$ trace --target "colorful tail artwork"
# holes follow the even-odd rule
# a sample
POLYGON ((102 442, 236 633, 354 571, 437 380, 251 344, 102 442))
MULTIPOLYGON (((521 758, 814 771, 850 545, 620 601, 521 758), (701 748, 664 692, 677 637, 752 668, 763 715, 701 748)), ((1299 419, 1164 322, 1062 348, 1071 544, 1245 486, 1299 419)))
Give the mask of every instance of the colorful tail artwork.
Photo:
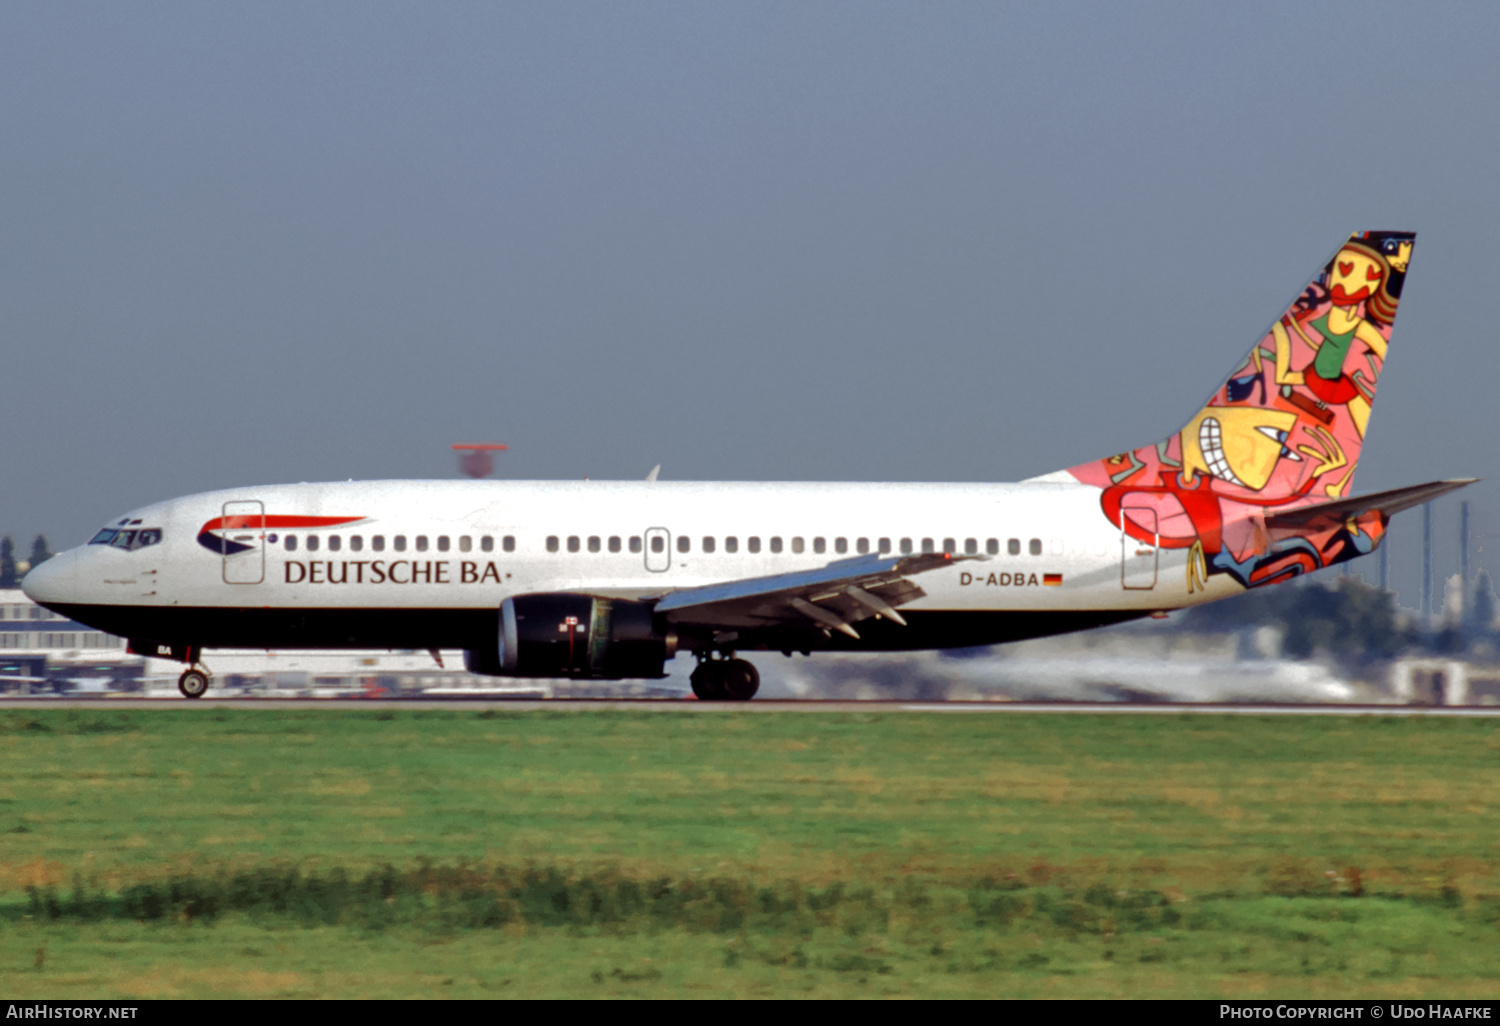
POLYGON ((1201 409, 1182 429, 1155 445, 1069 468, 1072 478, 1101 488, 1103 513, 1132 538, 1167 549, 1187 549, 1188 592, 1206 590, 1210 577, 1223 574, 1247 589, 1281 580, 1370 553, 1382 537, 1388 517, 1379 510, 1351 510, 1340 517, 1285 516, 1292 511, 1323 503, 1332 511, 1349 495, 1412 252, 1414 233, 1367 230, 1351 236, 1201 409))

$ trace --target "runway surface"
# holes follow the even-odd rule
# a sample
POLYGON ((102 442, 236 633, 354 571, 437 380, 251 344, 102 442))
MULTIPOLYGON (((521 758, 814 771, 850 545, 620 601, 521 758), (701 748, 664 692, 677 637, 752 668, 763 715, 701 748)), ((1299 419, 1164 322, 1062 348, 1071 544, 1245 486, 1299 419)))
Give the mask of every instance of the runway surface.
POLYGON ((531 712, 540 711, 617 711, 675 713, 924 713, 1065 714, 1074 713, 1134 715, 1189 714, 1216 715, 1286 715, 1500 717, 1500 706, 1443 707, 1400 705, 1368 705, 1034 702, 951 702, 768 700, 739 703, 649 699, 524 700, 457 698, 367 699, 300 699, 206 698, 194 701, 180 698, 27 698, 0 699, 0 709, 142 710, 181 710, 234 709, 264 711, 299 710, 348 711, 377 710, 418 710, 531 712))

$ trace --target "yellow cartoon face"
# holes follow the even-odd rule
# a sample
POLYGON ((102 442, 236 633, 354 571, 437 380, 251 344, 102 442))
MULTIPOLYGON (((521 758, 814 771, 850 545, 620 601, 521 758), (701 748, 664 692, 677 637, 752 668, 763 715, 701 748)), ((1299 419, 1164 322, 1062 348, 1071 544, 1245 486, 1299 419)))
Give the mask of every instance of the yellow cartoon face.
POLYGON ((1184 473, 1206 473, 1225 482, 1258 491, 1267 484, 1280 458, 1301 461, 1285 444, 1297 419, 1294 413, 1277 410, 1248 407, 1210 407, 1201 411, 1181 433, 1184 473))
POLYGON ((1330 299, 1337 306, 1352 306, 1365 299, 1379 289, 1386 273, 1384 261, 1367 253, 1345 248, 1334 259, 1328 280, 1330 299))

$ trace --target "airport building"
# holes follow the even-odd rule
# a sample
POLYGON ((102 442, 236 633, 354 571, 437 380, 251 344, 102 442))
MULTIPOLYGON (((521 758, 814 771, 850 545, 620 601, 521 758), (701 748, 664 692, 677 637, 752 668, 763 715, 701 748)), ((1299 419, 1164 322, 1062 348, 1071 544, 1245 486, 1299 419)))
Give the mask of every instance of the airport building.
POLYGON ((34 604, 20 589, 0 589, 0 691, 9 694, 67 693, 73 680, 94 682, 91 690, 140 692, 146 660, 127 654, 124 640, 82 625, 34 604))
MULTIPOLYGON (((495 679, 465 672, 463 651, 278 651, 224 649, 204 652, 204 661, 214 675, 211 697, 300 697, 343 698, 456 695, 503 698, 598 697, 679 697, 682 688, 651 681, 605 682, 495 679)), ((56 697, 111 694, 179 698, 176 680, 183 668, 182 663, 130 654, 125 639, 90 628, 36 605, 20 589, 0 589, 0 695, 56 697)))
MULTIPOLYGON (((281 652, 221 650, 207 653, 205 658, 214 673, 217 696, 352 697, 387 694, 516 693, 518 697, 547 697, 552 691, 547 682, 516 682, 517 686, 494 688, 494 682, 463 672, 463 652, 442 652, 436 658, 428 652, 281 652)), ((0 590, 0 693, 29 696, 100 694, 119 694, 177 696, 176 679, 183 667, 174 662, 129 654, 126 640, 91 628, 36 605, 19 589, 0 590)))

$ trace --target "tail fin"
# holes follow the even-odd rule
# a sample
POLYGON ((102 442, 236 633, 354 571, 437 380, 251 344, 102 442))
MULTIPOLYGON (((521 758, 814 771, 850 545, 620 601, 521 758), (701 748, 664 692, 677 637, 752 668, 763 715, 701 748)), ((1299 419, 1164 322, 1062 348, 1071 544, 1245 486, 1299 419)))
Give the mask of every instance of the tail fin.
MULTIPOLYGON (((1189 585, 1192 591, 1195 564, 1201 579, 1218 570, 1230 573, 1247 586, 1256 582, 1245 567, 1243 528, 1264 516, 1349 496, 1412 250, 1413 232, 1367 231, 1351 235, 1187 426, 1155 445, 1069 468, 1066 476, 1104 489, 1103 512, 1133 535, 1166 548, 1190 548, 1189 585)), ((1379 535, 1357 546, 1369 552, 1379 535)))

